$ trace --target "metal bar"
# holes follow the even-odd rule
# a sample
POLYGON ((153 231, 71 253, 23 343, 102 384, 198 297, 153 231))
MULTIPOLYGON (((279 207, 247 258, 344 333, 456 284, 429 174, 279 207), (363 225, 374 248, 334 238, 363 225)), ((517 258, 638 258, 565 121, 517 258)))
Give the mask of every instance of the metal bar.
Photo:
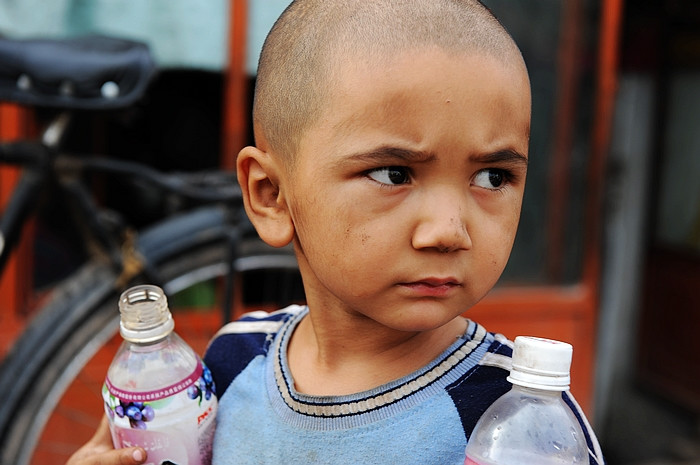
POLYGON ((225 80, 224 97, 223 140, 222 144, 223 150, 221 162, 222 169, 235 170, 236 158, 239 150, 245 145, 248 126, 247 103, 247 82, 245 69, 248 5, 246 0, 230 0, 229 40, 229 62, 225 80))
POLYGON ((558 78, 556 100, 557 106, 554 113, 552 157, 549 169, 549 182, 550 188, 547 225, 547 256, 546 269, 547 277, 554 283, 561 283, 563 276, 565 259, 567 214, 571 196, 570 188, 571 180, 571 161, 576 124, 577 98, 580 79, 580 68, 579 63, 581 59, 580 44, 582 17, 582 0, 569 0, 562 3, 562 9, 560 25, 561 38, 559 43, 557 73, 558 78))
POLYGON ((592 145, 587 176, 587 199, 584 220, 585 233, 583 281, 592 290, 596 303, 600 284, 601 235, 603 212, 603 196, 605 176, 605 168, 610 140, 618 80, 619 47, 623 6, 623 0, 603 0, 599 37, 598 66, 596 80, 597 91, 595 104, 594 125, 592 129, 592 145))

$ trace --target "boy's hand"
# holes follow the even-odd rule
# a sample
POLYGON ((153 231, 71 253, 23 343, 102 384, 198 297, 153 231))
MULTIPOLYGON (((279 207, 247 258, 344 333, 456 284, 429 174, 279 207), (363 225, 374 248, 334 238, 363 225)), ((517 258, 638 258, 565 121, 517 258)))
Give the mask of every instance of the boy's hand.
POLYGON ((145 462, 146 458, 146 454, 145 450, 139 447, 134 447, 114 450, 106 417, 103 417, 99 427, 95 434, 90 440, 71 456, 66 465, 139 465, 145 462))

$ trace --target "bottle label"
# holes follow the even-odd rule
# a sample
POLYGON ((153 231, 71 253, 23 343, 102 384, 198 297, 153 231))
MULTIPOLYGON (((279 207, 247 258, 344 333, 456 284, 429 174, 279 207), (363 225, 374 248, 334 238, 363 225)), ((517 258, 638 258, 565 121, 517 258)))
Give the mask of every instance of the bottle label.
POLYGON ((114 446, 118 448, 139 445, 147 451, 149 464, 205 465, 211 462, 211 449, 215 425, 214 418, 217 407, 214 384, 208 368, 199 362, 192 374, 175 384, 153 391, 132 391, 116 386, 107 378, 102 389, 105 408, 110 424, 114 446))

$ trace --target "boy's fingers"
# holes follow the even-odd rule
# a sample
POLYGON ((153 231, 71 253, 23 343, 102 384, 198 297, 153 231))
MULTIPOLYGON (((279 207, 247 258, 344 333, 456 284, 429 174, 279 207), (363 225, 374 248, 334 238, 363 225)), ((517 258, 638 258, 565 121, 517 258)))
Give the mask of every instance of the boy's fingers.
POLYGON ((139 465, 145 463, 147 456, 143 448, 134 447, 114 450, 113 446, 107 418, 105 415, 102 419, 98 428, 92 438, 71 457, 66 465, 139 465))
POLYGON ((83 456, 75 456, 69 461, 67 465, 139 465, 144 463, 146 459, 146 452, 141 448, 127 448, 123 449, 111 450, 104 452, 98 452, 94 450, 95 454, 89 453, 83 456))
POLYGON ((83 458, 75 462, 68 462, 72 465, 139 465, 145 462, 146 455, 142 448, 129 448, 127 449, 121 449, 113 450, 90 456, 83 458))
POLYGON ((112 446, 112 441, 107 418, 106 416, 103 416, 100 423, 98 428, 93 436, 90 440, 90 443, 95 444, 110 446, 112 446))
POLYGON ((108 452, 102 456, 106 461, 90 465, 139 465, 146 461, 146 455, 142 448, 129 448, 127 449, 120 449, 108 452))

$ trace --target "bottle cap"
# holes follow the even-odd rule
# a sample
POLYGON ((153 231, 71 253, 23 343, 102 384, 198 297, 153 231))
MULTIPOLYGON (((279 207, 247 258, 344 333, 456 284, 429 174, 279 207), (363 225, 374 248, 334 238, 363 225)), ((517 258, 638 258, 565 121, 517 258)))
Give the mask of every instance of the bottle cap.
POLYGON ((540 389, 558 391, 568 390, 570 382, 570 367, 572 358, 573 348, 570 344, 554 340, 525 336, 518 336, 515 340, 513 354, 512 367, 508 381, 513 384, 540 389))
POLYGON ((137 343, 147 343, 156 341, 163 338, 172 332, 174 328, 174 322, 167 303, 167 299, 162 289, 153 285, 139 285, 122 292, 119 302, 119 309, 121 314, 120 333, 125 340, 137 343))

